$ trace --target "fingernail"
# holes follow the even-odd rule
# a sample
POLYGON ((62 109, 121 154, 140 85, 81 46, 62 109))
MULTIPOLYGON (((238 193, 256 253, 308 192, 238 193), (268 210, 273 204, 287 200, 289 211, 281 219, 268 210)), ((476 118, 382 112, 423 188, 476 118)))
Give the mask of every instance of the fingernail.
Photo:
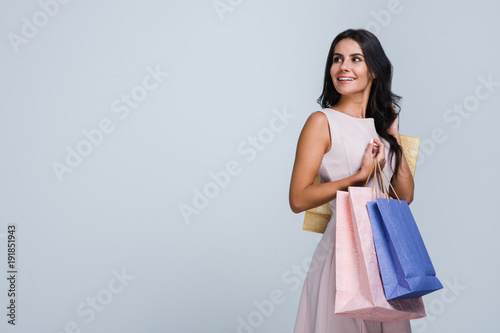
POLYGON ((369 144, 373 144, 374 142, 373 138, 371 138, 369 142, 369 144))

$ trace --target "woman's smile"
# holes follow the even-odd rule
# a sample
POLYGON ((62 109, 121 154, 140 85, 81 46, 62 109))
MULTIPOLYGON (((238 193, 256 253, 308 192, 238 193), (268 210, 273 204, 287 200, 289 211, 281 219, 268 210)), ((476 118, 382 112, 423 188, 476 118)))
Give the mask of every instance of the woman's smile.
POLYGON ((336 79, 340 82, 338 83, 345 85, 350 83, 354 81, 355 79, 355 77, 342 75, 343 76, 340 76, 336 79))

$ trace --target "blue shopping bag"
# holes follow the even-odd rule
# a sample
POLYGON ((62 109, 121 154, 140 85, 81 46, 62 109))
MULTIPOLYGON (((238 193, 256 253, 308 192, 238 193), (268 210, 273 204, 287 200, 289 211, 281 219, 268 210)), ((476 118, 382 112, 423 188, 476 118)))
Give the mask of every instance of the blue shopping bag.
POLYGON ((368 209, 380 271, 387 300, 420 297, 443 287, 437 277, 430 258, 410 209, 406 201, 393 199, 378 198, 373 202, 367 202, 368 209))

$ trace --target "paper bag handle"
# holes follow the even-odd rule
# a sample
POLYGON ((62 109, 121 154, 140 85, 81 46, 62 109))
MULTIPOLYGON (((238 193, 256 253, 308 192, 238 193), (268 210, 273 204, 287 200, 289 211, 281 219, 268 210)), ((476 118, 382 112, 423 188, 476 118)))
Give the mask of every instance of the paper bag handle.
POLYGON ((393 191, 395 195, 399 202, 400 204, 401 202, 401 201, 390 181, 385 173, 382 170, 379 162, 375 157, 373 158, 378 161, 377 162, 375 166, 376 169, 378 166, 379 172, 379 173, 383 175, 383 176, 382 178, 380 175, 380 181, 382 189, 382 191, 385 195, 388 201, 389 201, 390 197, 388 192, 385 187, 384 184, 383 178, 384 176, 385 177, 389 185, 389 186, 393 191))

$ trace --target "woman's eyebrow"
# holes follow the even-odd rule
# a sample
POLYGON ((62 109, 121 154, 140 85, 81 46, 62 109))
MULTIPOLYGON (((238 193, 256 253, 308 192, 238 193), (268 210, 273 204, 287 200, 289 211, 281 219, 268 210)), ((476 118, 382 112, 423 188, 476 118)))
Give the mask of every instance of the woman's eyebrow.
MULTIPOLYGON (((352 57, 355 56, 359 56, 363 57, 363 55, 359 53, 354 53, 349 55, 352 57)), ((334 55, 339 56, 343 56, 342 54, 338 53, 334 53, 334 55)))

